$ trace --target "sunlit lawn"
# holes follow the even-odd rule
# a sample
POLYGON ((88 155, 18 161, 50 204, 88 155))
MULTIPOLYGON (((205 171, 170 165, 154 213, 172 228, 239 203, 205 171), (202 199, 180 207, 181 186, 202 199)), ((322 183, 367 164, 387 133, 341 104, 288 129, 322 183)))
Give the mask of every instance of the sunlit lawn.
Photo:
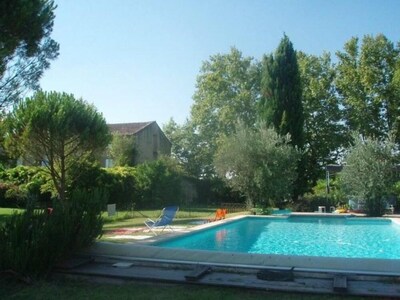
MULTIPOLYGON (((148 218, 155 219, 161 214, 161 210, 136 210, 134 211, 119 211, 116 215, 109 217, 106 212, 103 213, 103 217, 105 221, 103 228, 103 236, 99 239, 104 240, 108 240, 113 231, 123 228, 135 229, 136 228, 140 230, 145 228, 144 221, 148 219, 148 218)), ((172 224, 174 226, 179 226, 192 227, 207 221, 208 220, 214 218, 216 209, 214 208, 197 208, 195 209, 180 209, 177 214, 177 215, 172 224)), ((247 214, 247 212, 240 212, 226 215, 228 218, 239 214, 247 214)), ((121 240, 116 239, 115 242, 127 241, 123 239, 121 240)))

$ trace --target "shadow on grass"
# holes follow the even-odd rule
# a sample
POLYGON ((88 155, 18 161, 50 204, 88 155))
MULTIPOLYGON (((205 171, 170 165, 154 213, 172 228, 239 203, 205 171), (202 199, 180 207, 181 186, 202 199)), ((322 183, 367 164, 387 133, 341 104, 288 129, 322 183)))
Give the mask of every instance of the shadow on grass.
POLYGON ((8 219, 13 215, 0 215, 0 225, 4 224, 5 223, 7 219, 8 219))

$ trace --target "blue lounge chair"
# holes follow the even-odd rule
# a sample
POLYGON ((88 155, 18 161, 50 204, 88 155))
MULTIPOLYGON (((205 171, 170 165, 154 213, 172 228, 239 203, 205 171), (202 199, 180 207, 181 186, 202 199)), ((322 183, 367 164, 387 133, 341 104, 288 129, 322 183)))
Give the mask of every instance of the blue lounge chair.
POLYGON ((162 228, 161 232, 166 228, 168 227, 171 231, 173 231, 172 227, 170 225, 179 209, 179 207, 177 206, 170 206, 163 208, 161 215, 156 220, 148 219, 144 222, 148 229, 154 233, 156 235, 158 234, 153 230, 157 228, 162 228))

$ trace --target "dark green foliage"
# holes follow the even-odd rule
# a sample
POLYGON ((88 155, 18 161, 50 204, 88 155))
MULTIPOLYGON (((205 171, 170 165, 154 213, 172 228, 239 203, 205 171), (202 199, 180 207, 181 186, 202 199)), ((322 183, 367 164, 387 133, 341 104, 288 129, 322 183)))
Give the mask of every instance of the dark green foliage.
POLYGON ((75 251, 89 245, 101 234, 102 228, 101 210, 104 206, 106 194, 97 191, 76 191, 71 193, 67 202, 63 203, 56 201, 51 214, 44 210, 33 209, 33 205, 29 205, 24 213, 12 215, 0 228, 0 271, 11 270, 25 276, 43 276, 48 274, 55 264, 66 258, 75 251))
POLYGON ((137 196, 135 200, 137 207, 156 208, 162 207, 171 204, 179 205, 182 201, 181 186, 182 173, 175 162, 169 159, 159 159, 159 160, 142 164, 136 167, 136 194, 137 196))
POLYGON ((192 180, 197 192, 197 204, 204 206, 219 206, 223 203, 244 203, 245 199, 240 192, 234 190, 229 186, 219 177, 212 178, 207 178, 199 180, 195 179, 192 180))
MULTIPOLYGON (((259 118, 269 126, 273 126, 279 135, 284 136, 290 133, 291 140, 291 144, 301 150, 304 145, 304 120, 302 98, 302 92, 299 69, 296 53, 288 37, 285 34, 274 54, 274 55, 265 56, 263 60, 261 86, 261 98, 259 104, 259 118)), ((297 169, 298 177, 295 184, 292 198, 295 200, 307 190, 307 179, 305 175, 305 156, 298 163, 297 169)))
POLYGON ((304 121, 301 90, 300 77, 296 54, 288 37, 285 34, 273 56, 264 56, 263 64, 261 86, 262 95, 260 103, 259 112, 261 120, 274 127, 278 134, 283 135, 290 134, 291 138, 291 144, 296 146, 302 148, 304 143, 303 128, 304 121))
POLYGON ((317 185, 317 180, 323 177, 325 173, 325 166, 328 164, 334 164, 343 154, 344 149, 348 144, 349 136, 343 123, 343 113, 339 106, 339 101, 334 83, 336 73, 329 54, 325 53, 320 56, 308 55, 299 51, 297 54, 301 79, 302 89, 302 100, 304 111, 304 131, 305 143, 304 148, 305 164, 305 174, 308 185, 313 186, 317 185))
POLYGON ((117 168, 103 169, 103 173, 99 181, 99 186, 104 187, 107 191, 109 195, 109 203, 113 203, 117 204, 118 209, 123 209, 128 210, 136 207, 136 203, 138 200, 137 191, 136 176, 137 172, 135 168, 131 167, 115 167, 117 168))
POLYGON ((105 169, 101 168, 98 162, 84 161, 83 162, 79 162, 72 165, 68 171, 67 176, 71 179, 70 183, 68 187, 69 190, 84 189, 89 189, 100 188, 104 182, 102 182, 102 178, 106 172, 105 169))
POLYGON ((183 174, 176 162, 170 159, 163 158, 156 161, 144 163, 135 167, 128 167, 100 168, 96 165, 90 164, 79 165, 71 174, 72 178, 76 172, 80 174, 79 179, 72 182, 71 189, 82 188, 94 189, 99 188, 106 190, 109 197, 109 203, 113 203, 117 204, 117 209, 146 208, 158 208, 170 204, 177 204, 181 203, 182 191, 181 183, 183 174))
MULTIPOLYGON (((129 209, 133 207, 148 208, 158 208, 169 203, 178 204, 182 201, 182 185, 183 173, 177 163, 170 159, 164 158, 159 160, 143 164, 136 167, 129 167, 101 168, 98 164, 87 162, 74 164, 67 174, 72 179, 67 189, 67 195, 75 190, 90 190, 103 189, 109 196, 108 203, 116 203, 118 209, 129 209)), ((56 191, 51 190, 52 182, 47 173, 43 171, 43 167, 32 167, 20 166, 16 168, 0 171, 0 206, 25 207, 27 199, 33 198, 38 199, 37 206, 42 207, 48 207, 52 195, 56 196, 56 191)), ((215 185, 201 188, 203 193, 207 189, 215 190, 215 185)), ((211 198, 215 199, 216 190, 211 198)), ((193 187, 198 180, 194 180, 193 187)))
POLYGON ((329 194, 327 191, 327 184, 326 180, 318 180, 317 184, 314 187, 311 192, 305 194, 303 198, 299 201, 294 204, 293 210, 296 211, 309 212, 313 212, 318 210, 318 206, 325 206, 327 211, 329 211, 331 206, 334 206, 336 209, 347 205, 347 200, 340 189, 340 185, 339 180, 335 179, 330 179, 329 186, 329 194))
POLYGON ((101 168, 97 163, 85 162, 87 163, 78 164, 73 167, 68 175, 73 179, 68 190, 83 189, 102 189, 106 191, 109 196, 108 204, 115 203, 118 209, 130 209, 134 206, 135 202, 136 181, 135 176, 136 172, 134 167, 129 167, 101 168))
POLYGON ((0 111, 7 106, 13 103, 28 89, 38 89, 39 85, 39 80, 44 72, 50 65, 49 61, 55 59, 58 55, 59 45, 53 40, 50 37, 53 25, 55 8, 54 1, 44 0, 2 0, 0 3, 0 93, 0 111))

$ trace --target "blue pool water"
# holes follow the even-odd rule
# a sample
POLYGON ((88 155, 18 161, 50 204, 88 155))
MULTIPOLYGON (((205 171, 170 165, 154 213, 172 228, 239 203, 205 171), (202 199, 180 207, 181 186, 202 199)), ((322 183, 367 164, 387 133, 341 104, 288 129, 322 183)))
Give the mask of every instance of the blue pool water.
POLYGON ((266 218, 250 217, 163 242, 156 244, 162 247, 248 253, 330 257, 365 258, 400 259, 400 226, 390 220, 380 219, 365 219, 336 217, 309 217, 291 216, 287 218, 266 218))

